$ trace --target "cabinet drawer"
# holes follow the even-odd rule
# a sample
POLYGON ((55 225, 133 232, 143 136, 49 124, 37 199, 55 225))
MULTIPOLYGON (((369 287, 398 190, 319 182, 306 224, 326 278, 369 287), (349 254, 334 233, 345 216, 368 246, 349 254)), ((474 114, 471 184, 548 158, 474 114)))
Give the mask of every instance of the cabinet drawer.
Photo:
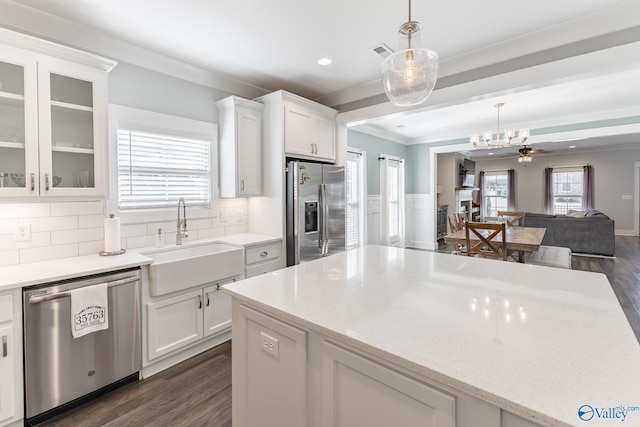
POLYGON ((9 321, 13 320, 13 314, 12 295, 5 295, 0 297, 0 323, 9 321))
POLYGON ((281 242, 275 242, 270 244, 247 248, 246 251, 246 258, 245 262, 247 266, 248 265, 269 260, 276 259, 280 257, 280 252, 281 242))
POLYGON ((252 266, 247 266, 246 270, 246 274, 247 278, 252 277, 263 274, 280 269, 281 268, 279 259, 277 259, 272 261, 259 264, 252 266))

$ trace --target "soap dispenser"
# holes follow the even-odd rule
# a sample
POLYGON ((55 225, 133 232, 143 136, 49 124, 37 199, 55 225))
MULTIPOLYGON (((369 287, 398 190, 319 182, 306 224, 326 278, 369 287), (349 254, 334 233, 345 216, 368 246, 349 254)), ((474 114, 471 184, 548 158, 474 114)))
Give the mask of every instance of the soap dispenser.
POLYGON ((162 233, 162 229, 160 228, 158 228, 157 233, 155 236, 155 247, 160 248, 164 247, 164 239, 162 233))

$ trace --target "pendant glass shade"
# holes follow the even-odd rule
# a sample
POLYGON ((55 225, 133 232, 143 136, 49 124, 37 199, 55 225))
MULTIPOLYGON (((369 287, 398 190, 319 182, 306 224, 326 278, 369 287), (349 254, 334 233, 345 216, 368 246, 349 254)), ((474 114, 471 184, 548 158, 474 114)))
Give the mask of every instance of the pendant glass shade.
POLYGON ((429 97, 436 83, 438 71, 438 54, 431 50, 419 48, 413 48, 398 51, 384 59, 382 66, 382 77, 384 89, 388 98, 395 106, 412 106, 421 104, 429 97))

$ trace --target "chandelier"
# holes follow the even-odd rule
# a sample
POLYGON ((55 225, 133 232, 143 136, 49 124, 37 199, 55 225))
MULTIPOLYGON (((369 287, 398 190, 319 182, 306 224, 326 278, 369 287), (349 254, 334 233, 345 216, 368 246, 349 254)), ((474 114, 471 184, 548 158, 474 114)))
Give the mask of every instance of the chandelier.
MULTIPOLYGON (((516 137, 515 128, 505 128, 501 138, 500 129, 500 109, 506 104, 502 103, 498 103, 493 106, 497 109, 497 129, 494 140, 493 132, 489 130, 482 133, 482 141, 485 145, 481 144, 481 138, 479 134, 471 135, 470 141, 474 148, 497 148, 509 146, 514 138, 516 137)), ((517 138, 523 146, 530 135, 529 129, 521 129, 518 131, 517 138)), ((527 152, 529 160, 519 160, 519 162, 524 162, 531 161, 531 155, 527 152)))
POLYGON ((400 26, 399 30, 400 38, 400 50, 387 57, 382 63, 382 79, 385 92, 390 101, 396 106, 412 106, 421 104, 429 97, 436 83, 438 70, 438 54, 434 51, 419 47, 419 33, 422 28, 421 24, 411 20, 411 0, 409 0, 409 12, 408 21, 400 26))

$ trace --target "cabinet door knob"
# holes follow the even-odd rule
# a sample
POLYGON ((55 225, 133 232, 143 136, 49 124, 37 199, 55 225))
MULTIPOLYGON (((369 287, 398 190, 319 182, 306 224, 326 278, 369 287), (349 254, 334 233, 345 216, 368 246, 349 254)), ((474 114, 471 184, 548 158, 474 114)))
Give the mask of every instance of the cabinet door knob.
POLYGON ((241 180, 241 191, 244 191, 244 186, 245 188, 244 184, 244 180, 241 180))
POLYGON ((49 191, 49 174, 47 173, 45 173, 45 190, 48 191, 49 191))
POLYGON ((268 255, 268 252, 266 251, 264 251, 259 254, 261 255, 259 256, 264 257, 268 255))
POLYGON ((33 173, 31 173, 31 191, 35 191, 35 174, 33 173))
POLYGON ((2 338, 2 352, 3 358, 6 358, 8 355, 8 350, 7 345, 8 347, 7 341, 7 337, 5 334, 2 338))
POLYGON ((209 293, 206 293, 206 306, 209 307, 210 305, 210 300, 209 293))
POLYGON ((202 309, 202 299, 201 295, 198 295, 198 308, 201 309, 202 309))

